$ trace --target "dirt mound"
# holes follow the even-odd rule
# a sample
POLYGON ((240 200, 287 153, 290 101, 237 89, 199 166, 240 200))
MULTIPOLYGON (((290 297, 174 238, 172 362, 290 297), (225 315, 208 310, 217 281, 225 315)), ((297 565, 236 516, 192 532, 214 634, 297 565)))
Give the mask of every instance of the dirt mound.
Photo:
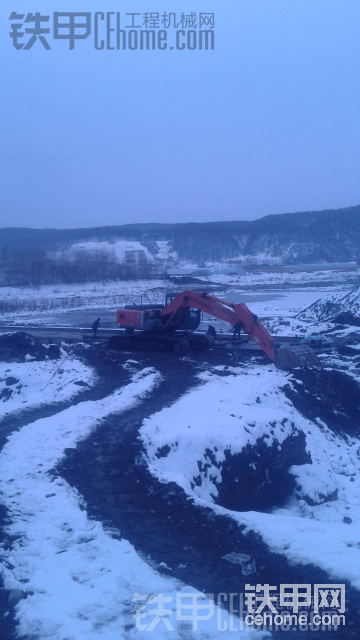
POLYGON ((323 321, 321 322, 334 321, 339 315, 351 321, 343 320, 346 324, 357 324, 358 320, 360 325, 360 286, 344 296, 343 294, 330 294, 320 299, 298 314, 297 318, 301 320, 314 322, 323 321))
POLYGON ((334 319, 334 323, 335 322, 339 324, 346 324, 354 326, 360 326, 360 318, 358 317, 350 311, 342 311, 341 313, 337 315, 334 319))
POLYGON ((0 360, 7 362, 23 362, 30 358, 38 360, 52 359, 56 359, 60 358, 60 349, 59 345, 44 345, 36 338, 24 332, 15 332, 0 335, 0 360))
POLYGON ((264 437, 258 440, 255 446, 247 445, 240 454, 230 455, 229 451, 225 451, 226 458, 221 470, 222 480, 218 487, 218 495, 215 502, 228 509, 236 511, 244 511, 253 510, 266 511, 276 507, 282 507, 293 492, 296 484, 294 477, 289 472, 291 465, 311 464, 311 456, 307 453, 304 433, 302 431, 287 437, 281 445, 275 440, 270 447, 264 437))
POLYGON ((181 285, 188 284, 200 284, 204 285, 204 280, 202 280, 198 278, 190 276, 174 276, 169 278, 169 279, 172 283, 181 285))
POLYGON ((358 382, 344 372, 324 369, 320 371, 313 369, 308 371, 302 370, 297 370, 293 383, 294 390, 288 384, 283 389, 287 396, 298 410, 311 421, 319 417, 336 433, 344 432, 351 436, 359 436, 360 430, 360 386, 358 382))

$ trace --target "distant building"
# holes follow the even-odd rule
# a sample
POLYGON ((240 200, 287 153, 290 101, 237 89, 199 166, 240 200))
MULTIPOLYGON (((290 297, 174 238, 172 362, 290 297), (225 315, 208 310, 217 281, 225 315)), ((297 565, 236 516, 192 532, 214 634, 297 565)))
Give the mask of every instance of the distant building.
POLYGON ((144 251, 142 250, 135 250, 131 251, 125 250, 125 264, 131 264, 146 263, 147 259, 144 251))

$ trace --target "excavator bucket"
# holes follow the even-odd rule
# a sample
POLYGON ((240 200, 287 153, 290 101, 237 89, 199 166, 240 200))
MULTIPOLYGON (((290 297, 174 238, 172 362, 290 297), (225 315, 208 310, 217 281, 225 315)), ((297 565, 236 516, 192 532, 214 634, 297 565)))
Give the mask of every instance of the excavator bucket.
POLYGON ((280 348, 276 350, 275 364, 277 367, 289 369, 296 368, 307 369, 311 369, 315 368, 320 369, 322 368, 321 362, 316 354, 309 346, 302 345, 280 348))

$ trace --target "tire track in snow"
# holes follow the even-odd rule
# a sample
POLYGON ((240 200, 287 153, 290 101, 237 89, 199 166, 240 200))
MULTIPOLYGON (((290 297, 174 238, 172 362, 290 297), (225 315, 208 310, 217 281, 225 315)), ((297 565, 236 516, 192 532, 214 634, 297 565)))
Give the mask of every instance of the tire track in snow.
MULTIPOLYGON (((82 498, 64 480, 49 473, 64 455, 66 449, 72 448, 98 426, 99 422, 111 413, 123 411, 138 403, 151 392, 159 381, 159 374, 153 369, 147 368, 133 376, 130 384, 102 400, 82 402, 50 417, 44 418, 25 426, 10 436, 0 455, 0 476, 2 483, 2 502, 6 506, 11 523, 5 528, 10 542, 7 549, 1 548, 3 563, 2 575, 7 589, 20 589, 31 595, 17 604, 17 613, 20 623, 19 632, 32 637, 62 637, 62 619, 66 620, 66 612, 74 595, 74 602, 79 601, 79 585, 87 581, 83 576, 88 562, 95 562, 98 551, 101 559, 96 563, 106 565, 110 547, 115 545, 118 553, 120 543, 106 534, 100 523, 88 520, 86 513, 80 507, 82 498), (105 552, 101 553, 103 545, 105 552)), ((123 554, 131 552, 129 543, 121 542, 123 554)), ((99 614, 99 607, 93 603, 94 608, 99 614)), ((104 567, 96 566, 100 573, 104 567)))

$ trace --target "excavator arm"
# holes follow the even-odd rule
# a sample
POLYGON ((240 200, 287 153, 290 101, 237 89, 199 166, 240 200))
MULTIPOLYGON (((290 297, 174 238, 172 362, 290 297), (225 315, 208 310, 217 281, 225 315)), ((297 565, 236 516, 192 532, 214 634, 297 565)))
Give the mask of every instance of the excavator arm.
POLYGON ((194 308, 198 309, 227 322, 232 325, 241 322, 244 330, 273 361, 275 361, 275 351, 273 338, 259 320, 256 315, 251 312, 244 303, 236 304, 231 303, 206 293, 202 293, 193 291, 186 291, 177 295, 172 302, 161 310, 160 316, 166 319, 165 327, 175 327, 179 323, 190 308, 194 308))

